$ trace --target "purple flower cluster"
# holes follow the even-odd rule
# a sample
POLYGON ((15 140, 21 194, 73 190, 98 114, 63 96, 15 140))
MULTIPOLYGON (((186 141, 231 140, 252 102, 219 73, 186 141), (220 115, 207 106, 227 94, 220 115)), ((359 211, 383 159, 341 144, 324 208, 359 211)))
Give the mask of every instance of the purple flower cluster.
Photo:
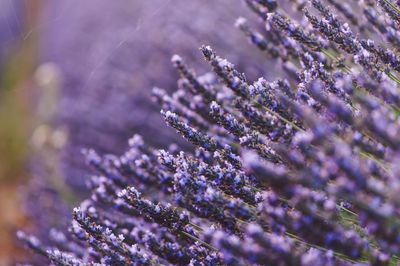
POLYGON ((252 82, 230 62, 219 56, 209 45, 199 48, 212 71, 199 76, 177 55, 172 56, 172 64, 179 73, 178 88, 171 96, 161 88, 153 89, 153 98, 162 108, 161 113, 166 123, 195 147, 192 151, 182 151, 174 144, 166 150, 157 150, 137 135, 129 140, 129 149, 120 156, 98 154, 92 150, 85 151, 87 161, 96 173, 87 181, 92 195, 74 210, 69 236, 54 233, 54 246, 46 246, 34 237, 21 232, 17 235, 32 249, 48 258, 56 265, 340 265, 386 265, 398 263, 400 250, 400 186, 397 162, 400 158, 400 99, 398 75, 400 62, 396 48, 400 9, 388 0, 377 1, 377 7, 366 0, 342 5, 336 0, 291 1, 292 10, 274 0, 245 0, 247 4, 265 27, 263 34, 251 26, 244 18, 239 18, 236 25, 257 49, 277 60, 282 76, 271 82, 262 77, 252 82), (381 8, 382 18, 376 15, 376 8, 381 8))

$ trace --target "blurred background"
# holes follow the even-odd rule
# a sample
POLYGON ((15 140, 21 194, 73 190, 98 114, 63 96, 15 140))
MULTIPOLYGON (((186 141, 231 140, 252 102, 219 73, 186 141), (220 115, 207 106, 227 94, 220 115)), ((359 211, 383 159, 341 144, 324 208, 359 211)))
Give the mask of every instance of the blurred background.
POLYGON ((172 54, 180 54, 199 74, 209 71, 198 49, 203 44, 211 45, 218 53, 233 62, 251 79, 266 73, 271 64, 263 55, 249 44, 241 32, 233 26, 239 16, 253 18, 241 0, 119 0, 0 0, 0 243, 0 265, 12 265, 29 261, 34 263, 38 259, 22 247, 14 237, 17 229, 22 228, 39 236, 42 241, 52 241, 52 228, 63 231, 67 230, 71 207, 86 196, 85 178, 89 173, 81 153, 82 148, 92 148, 102 154, 123 152, 129 137, 136 133, 142 134, 147 142, 161 148, 182 141, 175 133, 164 125, 157 106, 151 102, 151 90, 154 85, 172 92, 176 87, 177 75, 170 62, 172 54))

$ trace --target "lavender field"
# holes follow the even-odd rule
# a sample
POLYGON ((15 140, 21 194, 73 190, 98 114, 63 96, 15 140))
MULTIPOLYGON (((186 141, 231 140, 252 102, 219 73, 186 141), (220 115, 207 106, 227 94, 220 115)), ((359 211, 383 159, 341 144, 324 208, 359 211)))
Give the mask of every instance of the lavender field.
POLYGON ((0 265, 60 265, 64 266, 125 265, 303 265, 400 265, 400 53, 400 4, 392 0, 128 0, 60 0, 56 1, 0 0, 0 152, 0 265))

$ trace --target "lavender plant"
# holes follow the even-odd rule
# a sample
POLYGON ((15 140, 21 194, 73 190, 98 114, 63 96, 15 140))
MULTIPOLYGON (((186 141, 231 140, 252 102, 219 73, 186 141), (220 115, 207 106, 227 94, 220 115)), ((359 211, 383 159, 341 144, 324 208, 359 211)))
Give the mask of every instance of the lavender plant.
POLYGON ((344 5, 332 0, 291 1, 291 9, 275 0, 244 0, 265 27, 265 32, 260 32, 240 17, 236 25, 257 49, 278 61, 275 67, 281 69, 281 75, 271 82, 262 77, 252 82, 229 61, 221 57, 209 46, 202 46, 200 50, 212 71, 198 76, 179 55, 172 56, 172 63, 179 73, 178 88, 171 96, 161 88, 153 89, 153 98, 162 108, 161 113, 168 125, 194 146, 194 152, 180 151, 176 145, 160 151, 145 142, 138 134, 129 140, 129 149, 120 156, 98 154, 93 150, 85 150, 87 162, 96 172, 87 182, 93 194, 74 210, 69 236, 55 233, 55 246, 46 246, 33 236, 21 232, 17 235, 31 248, 57 265, 374 265, 396 265, 400 249, 400 210, 398 166, 400 143, 399 111, 400 105, 397 46, 399 8, 389 0, 352 2, 344 5))

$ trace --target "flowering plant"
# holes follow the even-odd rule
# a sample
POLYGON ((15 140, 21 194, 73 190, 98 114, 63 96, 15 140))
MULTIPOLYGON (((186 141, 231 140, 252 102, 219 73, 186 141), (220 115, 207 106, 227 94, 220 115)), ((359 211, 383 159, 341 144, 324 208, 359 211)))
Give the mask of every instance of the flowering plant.
POLYGON ((47 257, 56 265, 287 265, 385 265, 397 263, 400 250, 400 208, 398 166, 400 143, 400 103, 399 84, 400 60, 396 50, 399 43, 400 9, 388 0, 371 0, 358 2, 360 12, 354 12, 356 3, 343 4, 335 0, 328 0, 330 7, 320 0, 291 0, 291 11, 274 0, 245 0, 266 27, 265 33, 256 32, 243 17, 238 19, 236 25, 256 47, 273 59, 282 71, 274 82, 261 78, 252 83, 231 62, 219 56, 208 46, 202 46, 200 50, 213 72, 198 76, 178 55, 172 56, 172 63, 179 73, 178 90, 170 96, 161 88, 153 89, 153 98, 161 107, 165 121, 195 147, 194 152, 185 152, 172 145, 168 150, 159 150, 147 144, 136 134, 129 142, 129 149, 120 156, 107 155, 101 156, 92 150, 85 151, 87 162, 97 173, 90 178, 91 197, 74 210, 69 236, 59 233, 54 239, 54 246, 46 246, 37 239, 22 232, 17 234, 30 248, 47 257))

